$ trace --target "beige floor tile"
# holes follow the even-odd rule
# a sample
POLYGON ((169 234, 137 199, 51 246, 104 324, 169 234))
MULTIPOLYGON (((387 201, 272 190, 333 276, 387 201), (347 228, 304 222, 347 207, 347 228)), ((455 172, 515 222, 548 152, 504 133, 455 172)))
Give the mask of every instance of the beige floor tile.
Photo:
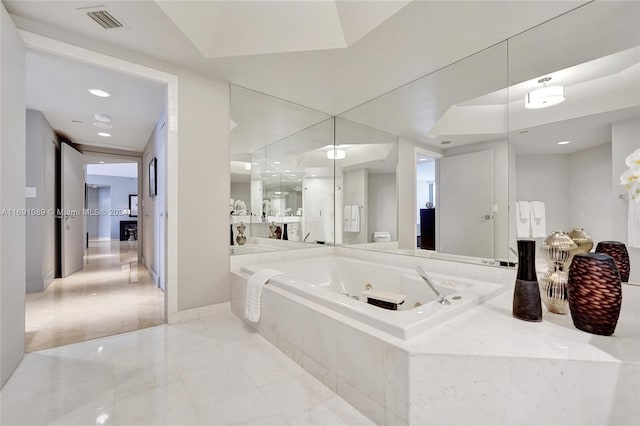
POLYGON ((57 279, 43 292, 27 294, 26 301, 26 351, 29 352, 137 330, 158 325, 164 323, 164 292, 156 287, 145 267, 137 263, 137 241, 91 241, 83 270, 64 279, 57 279))

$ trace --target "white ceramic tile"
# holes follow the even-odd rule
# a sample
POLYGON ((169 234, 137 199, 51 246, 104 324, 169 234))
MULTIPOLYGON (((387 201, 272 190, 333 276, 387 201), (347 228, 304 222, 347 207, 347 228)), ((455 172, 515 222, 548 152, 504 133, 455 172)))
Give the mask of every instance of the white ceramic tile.
POLYGON ((459 424, 480 424, 484 425, 503 424, 505 417, 505 406, 512 390, 510 386, 510 359, 501 358, 462 356, 425 356, 413 356, 411 360, 409 418, 409 424, 436 424, 440 425, 459 424))
POLYGON ((299 378, 284 377, 260 387, 260 389, 270 402, 282 413, 289 419, 294 419, 299 417, 303 413, 323 403, 335 394, 323 385, 319 383, 309 375, 298 377, 299 378))
MULTIPOLYGON (((303 330, 303 343, 302 348, 310 366, 319 374, 323 371, 336 373, 337 369, 337 361, 336 363, 337 350, 336 346, 337 342, 336 332, 337 328, 337 321, 312 309, 304 308, 302 312, 305 320, 302 324, 303 330)), ((326 372, 321 375, 326 377, 326 372)), ((335 389, 335 380, 333 387, 335 389)))
POLYGON ((315 361, 314 359, 309 357, 306 353, 303 353, 302 366, 304 369, 330 389, 334 391, 336 390, 336 372, 335 368, 331 370, 315 361))
POLYGON ((380 405, 384 406, 385 396, 384 343, 377 339, 343 324, 338 324, 336 330, 337 344, 337 359, 341 360, 337 364, 337 377, 348 383, 355 388, 364 393, 380 405))
POLYGON ((409 376, 410 372, 409 365, 409 353, 390 345, 385 345, 384 350, 385 390, 385 407, 388 418, 397 417, 406 423, 408 420, 409 388, 409 376))
POLYGON ((197 410, 203 425, 223 425, 239 423, 248 423, 259 424, 263 419, 267 419, 282 415, 278 409, 265 396, 256 386, 240 394, 235 394, 231 397, 217 403, 213 401, 209 402, 203 400, 196 403, 197 410))
POLYGON ((376 402, 365 394, 348 383, 338 376, 337 381, 337 394, 346 401, 375 423, 380 425, 384 424, 385 418, 385 412, 384 407, 376 402))

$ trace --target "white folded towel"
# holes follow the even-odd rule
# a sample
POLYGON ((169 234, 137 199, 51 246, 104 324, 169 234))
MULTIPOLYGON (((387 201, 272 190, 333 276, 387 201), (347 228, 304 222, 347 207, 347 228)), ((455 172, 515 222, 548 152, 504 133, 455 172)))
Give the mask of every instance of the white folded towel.
POLYGON ((256 271, 247 281, 246 287, 245 308, 245 317, 252 322, 258 322, 261 314, 261 297, 262 287, 272 278, 279 275, 283 275, 283 273, 274 269, 266 268, 256 271))
POLYGON ((351 222, 352 206, 348 205, 344 207, 343 222, 343 232, 351 232, 351 222))
POLYGON ((627 243, 628 247, 636 248, 640 248, 640 199, 635 200, 631 198, 628 202, 628 239, 627 243))
POLYGON ((521 201, 516 203, 516 230, 517 238, 526 238, 530 237, 530 219, 531 213, 530 206, 529 202, 525 201, 521 201))
POLYGON ((352 205, 351 208, 351 226, 350 231, 353 232, 360 232, 360 207, 357 205, 352 205))
POLYGON ((545 207, 544 202, 538 201, 531 201, 531 225, 532 237, 537 238, 544 237, 546 236, 545 211, 545 207))

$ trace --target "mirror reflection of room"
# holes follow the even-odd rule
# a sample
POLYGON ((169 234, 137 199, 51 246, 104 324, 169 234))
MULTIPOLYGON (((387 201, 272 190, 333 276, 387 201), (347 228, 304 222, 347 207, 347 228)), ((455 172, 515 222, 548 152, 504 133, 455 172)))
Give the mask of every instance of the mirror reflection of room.
POLYGON ((305 187, 314 185, 323 180, 329 182, 328 191, 333 188, 333 163, 321 155, 320 148, 333 145, 333 120, 330 115, 290 102, 231 84, 231 182, 229 207, 230 215, 230 226, 229 239, 231 254, 243 254, 288 249, 305 246, 301 243, 333 243, 333 205, 323 198, 315 200, 327 191, 306 191, 305 187))

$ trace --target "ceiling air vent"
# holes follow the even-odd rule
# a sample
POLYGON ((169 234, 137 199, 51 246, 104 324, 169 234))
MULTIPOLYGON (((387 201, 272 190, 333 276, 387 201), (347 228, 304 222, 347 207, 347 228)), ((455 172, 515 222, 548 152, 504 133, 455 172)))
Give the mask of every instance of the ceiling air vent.
POLYGON ((100 25, 102 28, 107 29, 121 28, 126 27, 124 23, 113 15, 105 6, 95 6, 91 7, 79 8, 77 10, 83 13, 86 13, 87 16, 100 25))

